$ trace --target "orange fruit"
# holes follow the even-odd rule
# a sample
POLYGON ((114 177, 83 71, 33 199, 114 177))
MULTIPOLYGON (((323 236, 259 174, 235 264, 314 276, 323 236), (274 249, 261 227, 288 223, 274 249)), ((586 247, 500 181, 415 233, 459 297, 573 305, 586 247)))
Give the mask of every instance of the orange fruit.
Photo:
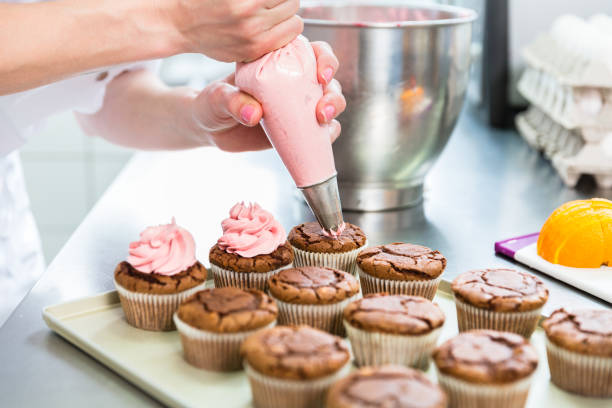
POLYGON ((597 268, 603 265, 612 265, 612 201, 598 198, 587 200, 577 200, 566 203, 556 209, 549 217, 541 229, 537 245, 537 251, 540 256, 551 263, 580 268, 597 268))

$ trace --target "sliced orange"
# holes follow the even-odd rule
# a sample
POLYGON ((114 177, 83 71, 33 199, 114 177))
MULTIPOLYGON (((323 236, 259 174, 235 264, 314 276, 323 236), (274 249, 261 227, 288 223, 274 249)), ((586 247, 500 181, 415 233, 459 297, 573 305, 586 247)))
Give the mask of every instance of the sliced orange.
POLYGON ((554 211, 547 220, 541 230, 537 246, 538 254, 551 263, 580 268, 596 268, 602 265, 612 264, 612 201, 597 198, 589 200, 578 200, 565 203, 554 211))

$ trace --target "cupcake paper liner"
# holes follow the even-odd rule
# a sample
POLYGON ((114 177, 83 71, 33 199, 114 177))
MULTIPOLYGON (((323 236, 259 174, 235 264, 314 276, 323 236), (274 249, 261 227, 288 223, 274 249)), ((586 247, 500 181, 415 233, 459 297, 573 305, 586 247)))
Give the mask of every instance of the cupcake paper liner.
POLYGON ((437 370, 437 374, 440 386, 447 392, 449 399, 449 408, 520 408, 524 407, 527 399, 533 375, 509 384, 479 384, 466 381, 444 374, 437 370))
POLYGON ((316 305, 306 304, 293 304, 282 301, 276 298, 271 294, 270 295, 275 301, 279 309, 278 320, 279 325, 293 325, 305 324, 328 332, 343 337, 346 335, 343 323, 343 310, 349 303, 361 297, 361 293, 359 292, 349 298, 337 303, 316 305))
POLYGON ((356 258, 360 251, 367 247, 368 243, 367 240, 363 246, 354 250, 340 253, 322 253, 305 251, 293 246, 294 254, 294 267, 309 266, 330 267, 356 275, 356 258))
POLYGON ((479 308, 471 305, 455 297, 454 298, 457 312, 458 326, 460 332, 475 329, 490 329, 500 331, 506 331, 516 333, 528 338, 532 335, 536 328, 540 317, 542 307, 531 311, 519 312, 500 312, 479 308))
POLYGON ((554 344, 547 337, 546 346, 548 361, 552 382, 559 387, 567 391, 591 397, 597 397, 601 398, 612 397, 612 357, 596 356, 579 353, 568 350, 554 344))
POLYGON ((327 392, 333 383, 348 374, 350 363, 348 363, 334 374, 321 378, 310 380, 293 380, 277 378, 265 375, 258 372, 254 369, 245 361, 244 364, 245 370, 249 380, 253 397, 253 405, 257 408, 320 408, 325 406, 325 400, 327 392))
POLYGON ((265 273, 251 272, 237 272, 225 269, 211 263, 211 270, 216 288, 232 286, 243 289, 258 289, 265 292, 267 288, 267 283, 269 278, 281 270, 290 268, 294 265, 292 263, 277 269, 265 273))
POLYGON ((384 279, 372 276, 365 272, 357 266, 357 269, 362 288, 364 294, 386 292, 390 294, 401 294, 406 295, 421 296, 431 300, 433 299, 441 280, 441 276, 430 280, 412 280, 404 281, 384 279))
MULTIPOLYGON (((234 371, 242 369, 242 359, 240 353, 240 347, 242 343, 247 337, 260 329, 235 333, 220 333, 210 332, 193 327, 181 320, 175 312, 174 317, 174 321, 180 335, 184 358, 189 363, 194 366, 208 370, 215 371, 234 371)), ((262 329, 274 326, 275 322, 261 328, 262 329)))
POLYGON ((193 294, 201 290, 205 289, 205 282, 187 290, 173 294, 163 294, 141 293, 130 291, 122 287, 115 280, 115 284, 126 319, 129 324, 137 328, 153 331, 170 331, 175 329, 173 321, 173 314, 178 308, 181 302, 193 294))
POLYGON ((364 366, 374 366, 388 364, 398 364, 417 368, 425 370, 429 364, 429 359, 435 347, 441 332, 442 327, 437 328, 429 333, 421 335, 404 335, 365 331, 355 327, 344 321, 344 323, 351 345, 356 365, 359 367, 364 366))

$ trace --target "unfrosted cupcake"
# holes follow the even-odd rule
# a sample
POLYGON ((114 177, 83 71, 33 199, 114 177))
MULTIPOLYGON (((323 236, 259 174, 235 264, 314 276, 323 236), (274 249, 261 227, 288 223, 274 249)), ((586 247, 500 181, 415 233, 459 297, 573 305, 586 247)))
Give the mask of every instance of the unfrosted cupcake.
POLYGON ((329 391, 326 408, 447 408, 447 398, 443 390, 420 371, 401 366, 391 365, 386 365, 379 367, 365 367, 353 372, 333 385, 329 391))
POLYGON ((438 251, 423 246, 406 243, 397 242, 368 248, 360 252, 357 257, 357 268, 364 294, 384 292, 391 294, 400 294, 422 296, 431 300, 435 295, 447 262, 445 257, 438 251))
POLYGON ((390 295, 384 294, 370 294, 349 304, 344 311, 344 322, 352 347, 356 366, 391 364, 401 364, 421 368, 427 367, 431 353, 435 347, 445 320, 445 316, 439 306, 422 297, 403 295, 390 295))
POLYGON ((260 330, 246 339, 241 347, 246 373, 250 382, 254 406, 260 408, 319 408, 324 406, 326 392, 334 382, 345 375, 349 368, 350 353, 348 346, 341 338, 308 326, 278 326, 268 329, 260 330))
POLYGON ((547 353, 552 382, 564 390, 592 397, 612 397, 612 310, 596 309, 575 310, 571 312, 560 308, 554 312, 542 324, 547 336, 547 353))
POLYGON ((227 371, 238 370, 242 368, 242 362, 240 354, 240 347, 244 339, 257 330, 274 324, 277 316, 277 308, 274 301, 261 291, 254 289, 242 289, 230 287, 206 289, 198 292, 187 299, 180 305, 174 319, 181 338, 185 358, 190 364, 205 369, 217 371, 227 371))
POLYGON ((342 314, 345 306, 359 296, 359 284, 355 277, 346 272, 330 268, 307 266, 282 270, 269 279, 269 293, 276 300, 279 310, 279 324, 306 324, 343 337, 345 333, 342 321, 342 314))
POLYGON ((449 396, 451 408, 489 407, 500 408, 520 408, 524 406, 527 399, 533 375, 538 363, 537 351, 524 337, 514 333, 485 330, 474 330, 462 333, 444 343, 434 351, 433 358, 436 366, 439 383, 449 396))
POLYGON ((329 267, 350 273, 355 274, 355 262, 358 252, 362 249, 367 246, 367 239, 365 234, 359 227, 349 223, 345 223, 338 236, 332 237, 325 233, 317 222, 308 222, 295 227, 289 232, 288 241, 294 249, 295 257, 295 266, 312 266, 329 267))
POLYGON ((173 217, 171 224, 149 227, 140 234, 140 240, 130 243, 128 258, 117 266, 114 273, 114 282, 128 323, 135 327, 148 330, 165 331, 174 329, 172 316, 183 299, 204 288, 207 272, 203 265, 195 259, 195 245, 192 235, 185 229, 177 226, 173 217))
POLYGON ((488 329, 518 333, 529 338, 537 326, 542 308, 548 298, 548 290, 542 281, 533 275, 515 270, 498 268, 494 269, 476 270, 463 273, 453 280, 451 287, 454 295, 457 312, 459 331, 464 331, 474 329, 488 329))
POLYGON ((209 255, 215 286, 220 287, 230 286, 242 288, 253 288, 265 291, 268 278, 280 270, 292 266, 293 260, 293 250, 286 240, 285 231, 282 226, 269 212, 264 210, 257 204, 238 203, 231 209, 229 218, 222 221, 223 235, 211 249, 209 255))

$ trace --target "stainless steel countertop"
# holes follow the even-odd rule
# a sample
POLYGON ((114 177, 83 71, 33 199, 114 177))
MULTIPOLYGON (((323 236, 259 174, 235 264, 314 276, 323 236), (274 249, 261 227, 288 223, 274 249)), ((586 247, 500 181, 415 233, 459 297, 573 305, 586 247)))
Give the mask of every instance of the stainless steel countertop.
MULTIPOLYGON (((137 154, 75 232, 41 279, 0 330, 0 406, 147 406, 159 404, 145 394, 50 331, 41 319, 41 310, 45 306, 113 289, 112 274, 115 265, 126 256, 127 247, 144 226, 169 221, 172 215, 195 234, 199 259, 206 260, 207 251, 220 233, 220 222, 234 202, 240 200, 256 200, 276 215, 287 229, 311 216, 296 198, 291 181, 273 151, 232 155, 209 149, 185 152, 137 154)), ((496 240, 537 231, 553 208, 568 200, 596 196, 612 198, 612 192, 597 191, 591 181, 583 181, 577 190, 566 189, 547 161, 527 146, 516 132, 492 130, 484 126, 469 112, 464 112, 449 144, 428 178, 424 205, 409 210, 371 214, 346 213, 346 219, 361 226, 369 237, 371 245, 399 240, 420 243, 440 250, 449 260, 445 278, 450 279, 466 269, 513 264, 509 261, 494 254, 493 244, 496 240)), ((536 272, 552 291, 545 311, 561 306, 611 306, 606 303, 536 272)))

